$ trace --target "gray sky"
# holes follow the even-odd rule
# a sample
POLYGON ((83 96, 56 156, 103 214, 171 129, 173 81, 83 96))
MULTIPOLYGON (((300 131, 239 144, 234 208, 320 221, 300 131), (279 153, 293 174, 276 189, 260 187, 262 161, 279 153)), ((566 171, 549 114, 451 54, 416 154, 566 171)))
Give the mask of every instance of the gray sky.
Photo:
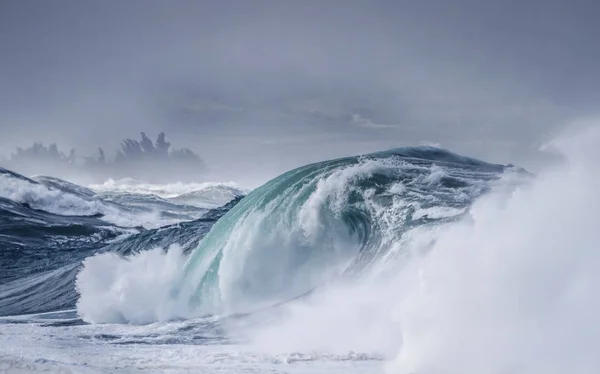
POLYGON ((184 1, 1 0, 0 5, 0 121, 0 153, 8 154, 18 145, 25 146, 35 141, 58 142, 60 148, 76 147, 80 153, 92 153, 99 144, 112 153, 119 140, 145 131, 152 138, 157 131, 166 131, 175 146, 192 148, 230 180, 243 172, 258 180, 307 162, 406 145, 430 143, 495 162, 534 164, 536 147, 571 118, 596 114, 600 97, 600 21, 600 2, 595 0, 547 1, 416 0, 408 1, 184 1))

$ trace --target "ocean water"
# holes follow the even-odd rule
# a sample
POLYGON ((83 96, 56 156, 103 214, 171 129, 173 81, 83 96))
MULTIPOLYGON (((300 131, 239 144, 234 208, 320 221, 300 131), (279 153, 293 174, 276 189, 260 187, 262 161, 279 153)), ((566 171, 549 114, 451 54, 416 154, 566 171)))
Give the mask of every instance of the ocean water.
POLYGON ((115 373, 437 373, 598 373, 600 332, 598 213, 600 209, 600 128, 589 126, 551 141, 546 148, 560 156, 555 163, 534 174, 516 166, 493 164, 433 147, 409 147, 315 163, 289 171, 250 191, 231 182, 153 185, 132 180, 110 181, 99 185, 81 186, 49 176, 26 177, 9 170, 0 169, 0 372, 115 373))

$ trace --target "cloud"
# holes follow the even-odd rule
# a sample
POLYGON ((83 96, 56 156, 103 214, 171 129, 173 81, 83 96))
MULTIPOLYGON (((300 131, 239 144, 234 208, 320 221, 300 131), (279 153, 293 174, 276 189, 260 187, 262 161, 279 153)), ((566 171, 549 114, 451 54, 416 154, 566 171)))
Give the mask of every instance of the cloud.
POLYGON ((10 153, 15 145, 28 146, 35 140, 57 141, 62 148, 95 149, 139 133, 165 131, 175 143, 191 148, 205 158, 235 164, 239 160, 222 150, 237 147, 247 157, 263 161, 285 152, 289 165, 300 164, 317 157, 331 157, 333 147, 339 155, 363 152, 365 148, 396 144, 417 144, 425 138, 464 153, 476 152, 475 156, 516 163, 527 158, 533 147, 571 117, 593 112, 600 97, 600 75, 595 74, 600 48, 594 37, 600 32, 596 18, 598 2, 581 0, 569 5, 558 0, 491 3, 471 0, 383 1, 282 2, 202 1, 106 1, 101 4, 59 0, 60 6, 43 3, 33 8, 20 0, 4 1, 0 13, 0 47, 4 53, 0 66, 0 122, 4 131, 0 143, 0 153, 10 153), (346 147, 326 144, 314 150, 314 139, 347 139, 346 147), (290 139, 307 141, 292 151, 288 147, 290 139))

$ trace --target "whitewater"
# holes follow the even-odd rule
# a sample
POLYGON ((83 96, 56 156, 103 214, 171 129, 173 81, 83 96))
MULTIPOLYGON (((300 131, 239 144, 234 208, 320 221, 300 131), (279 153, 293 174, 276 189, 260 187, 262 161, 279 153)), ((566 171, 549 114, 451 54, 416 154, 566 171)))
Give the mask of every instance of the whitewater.
POLYGON ((578 124, 546 144, 543 151, 555 155, 554 161, 534 173, 513 165, 495 164, 432 147, 407 147, 314 163, 291 170, 250 191, 232 182, 155 185, 133 180, 111 181, 83 187, 51 176, 21 176, 18 171, 0 170, 0 372, 121 373, 328 373, 469 374, 598 373, 600 330, 598 219, 600 178, 600 126, 590 121, 578 124))

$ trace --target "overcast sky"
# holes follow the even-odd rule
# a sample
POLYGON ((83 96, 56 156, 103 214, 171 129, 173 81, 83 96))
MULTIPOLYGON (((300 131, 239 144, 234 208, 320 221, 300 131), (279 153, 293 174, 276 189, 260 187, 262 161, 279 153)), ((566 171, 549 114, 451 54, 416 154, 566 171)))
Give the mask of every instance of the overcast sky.
POLYGON ((433 144, 495 162, 531 164, 540 143, 572 118, 597 114, 600 95, 600 3, 596 0, 484 1, 480 0, 344 1, 183 1, 1 0, 0 5, 0 152, 7 155, 18 145, 25 146, 35 141, 58 142, 60 148, 76 147, 80 153, 92 153, 100 144, 111 154, 121 137, 137 137, 141 130, 151 136, 165 130, 175 146, 191 148, 231 180, 238 171, 267 177, 306 162, 406 145, 433 144))

